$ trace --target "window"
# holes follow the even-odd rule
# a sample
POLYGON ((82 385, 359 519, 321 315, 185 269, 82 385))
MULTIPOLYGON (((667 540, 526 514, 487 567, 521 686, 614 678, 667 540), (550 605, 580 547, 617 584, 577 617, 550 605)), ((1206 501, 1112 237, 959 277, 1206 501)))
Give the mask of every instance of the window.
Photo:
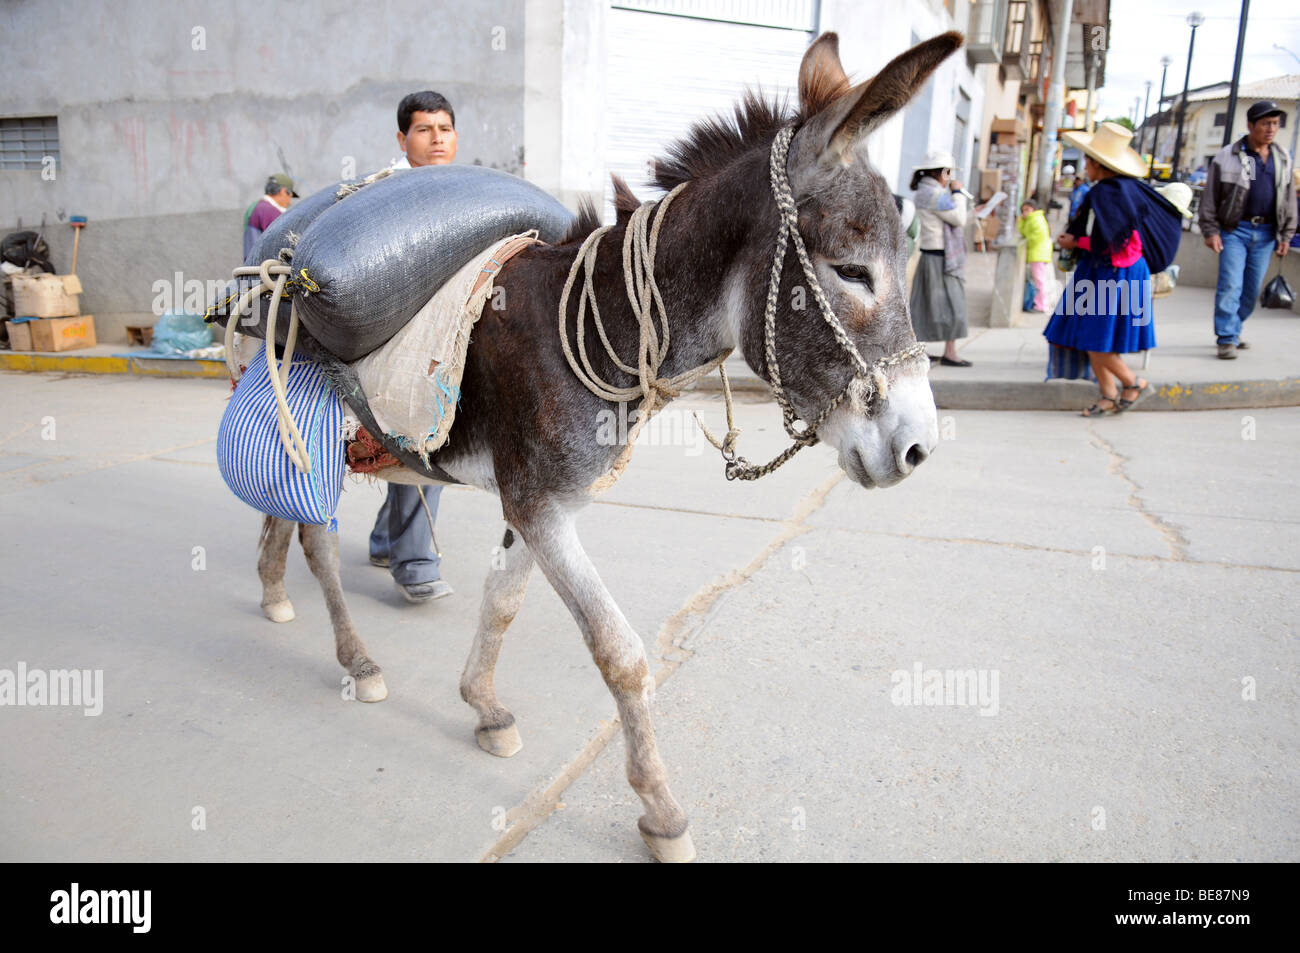
POLYGON ((0 119, 0 170, 43 169, 45 157, 51 157, 57 162, 60 156, 56 117, 5 118, 0 119))
POLYGON ((1226 124, 1227 118, 1226 112, 1215 113, 1214 122, 1214 127, 1222 127, 1226 124))

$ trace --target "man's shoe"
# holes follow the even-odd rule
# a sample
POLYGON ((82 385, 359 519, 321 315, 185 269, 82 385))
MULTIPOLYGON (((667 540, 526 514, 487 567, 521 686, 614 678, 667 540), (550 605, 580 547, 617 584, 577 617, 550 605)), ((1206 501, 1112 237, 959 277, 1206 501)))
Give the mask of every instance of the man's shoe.
POLYGON ((1239 340, 1236 345, 1237 349, 1239 350, 1250 349, 1250 344, 1244 340, 1239 340))
POLYGON ((1236 345, 1227 343, 1218 345, 1217 356, 1219 359, 1228 360, 1236 359, 1236 345))
POLYGON ((452 595, 454 590, 449 583, 439 579, 431 582, 408 585, 396 584, 406 601, 416 604, 432 601, 452 595))
POLYGON ((386 568, 390 565, 389 557, 385 556, 378 556, 370 555, 369 560, 370 564, 377 567, 386 568))

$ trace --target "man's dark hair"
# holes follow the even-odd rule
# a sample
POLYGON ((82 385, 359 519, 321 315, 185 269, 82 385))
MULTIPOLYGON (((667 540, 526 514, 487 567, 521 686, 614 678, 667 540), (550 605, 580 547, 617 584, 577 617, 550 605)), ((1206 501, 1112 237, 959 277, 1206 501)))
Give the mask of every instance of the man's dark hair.
POLYGON ((265 187, 265 195, 274 196, 283 191, 288 191, 285 187, 272 178, 268 178, 265 187))
POLYGON ((404 135, 408 133, 414 113, 420 111, 435 113, 441 111, 446 111, 455 129, 455 113, 449 101, 441 94, 431 90, 426 90, 409 94, 402 99, 397 109, 397 122, 399 131, 404 135))

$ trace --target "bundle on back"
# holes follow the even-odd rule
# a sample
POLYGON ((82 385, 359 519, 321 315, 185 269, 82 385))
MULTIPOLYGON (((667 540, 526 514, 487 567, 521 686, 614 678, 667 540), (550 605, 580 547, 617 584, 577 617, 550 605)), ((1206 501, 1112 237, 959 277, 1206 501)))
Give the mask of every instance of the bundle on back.
MULTIPOLYGON (((272 223, 250 256, 249 264, 278 256, 293 232, 291 293, 303 326, 322 346, 345 361, 357 360, 387 342, 428 302, 432 294, 470 260, 495 241, 535 228, 543 242, 556 242, 568 229, 574 217, 562 204, 536 186, 506 173, 477 166, 431 166, 396 172, 338 198, 341 186, 332 186, 305 199, 272 223)), ((239 331, 264 336, 266 299, 261 300, 256 329, 241 322, 239 331)), ((288 326, 288 301, 283 303, 277 330, 288 326)))

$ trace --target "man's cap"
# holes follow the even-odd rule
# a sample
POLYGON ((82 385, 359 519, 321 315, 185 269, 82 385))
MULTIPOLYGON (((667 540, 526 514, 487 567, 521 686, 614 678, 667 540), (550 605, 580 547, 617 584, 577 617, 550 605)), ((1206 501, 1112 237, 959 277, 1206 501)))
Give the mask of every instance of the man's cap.
POLYGON ((1249 123, 1253 123, 1263 118, 1275 115, 1284 116, 1285 112, 1275 102, 1266 100, 1255 103, 1247 109, 1247 118, 1249 123))
POLYGON ((269 181, 274 183, 278 186, 288 190, 294 198, 300 197, 295 190, 295 184, 293 178, 284 173, 276 173, 269 177, 269 181))

